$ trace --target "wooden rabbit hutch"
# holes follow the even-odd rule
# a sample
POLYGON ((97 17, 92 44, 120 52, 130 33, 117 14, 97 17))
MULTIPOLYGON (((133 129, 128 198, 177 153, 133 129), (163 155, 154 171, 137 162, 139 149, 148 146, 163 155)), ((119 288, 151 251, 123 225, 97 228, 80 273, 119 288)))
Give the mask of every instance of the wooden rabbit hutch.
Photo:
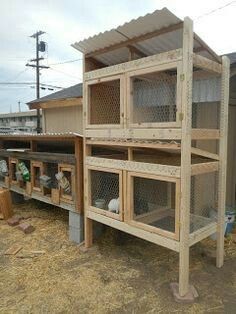
POLYGON ((84 53, 84 167, 85 241, 86 247, 90 247, 93 241, 92 222, 96 221, 173 250, 179 253, 179 296, 185 296, 189 291, 189 250, 192 245, 217 232, 217 267, 223 266, 226 169, 227 124, 228 109, 229 63, 226 57, 220 57, 193 32, 193 22, 188 18, 181 20, 165 8, 111 30, 86 39, 72 46, 84 53))
POLYGON ((65 134, 58 134, 46 133, 38 135, 1 135, 0 140, 1 145, 0 154, 0 160, 5 162, 8 168, 8 173, 1 177, 0 182, 0 186, 8 188, 14 192, 54 205, 61 207, 65 209, 79 213, 83 211, 82 191, 83 179, 83 164, 82 160, 83 152, 83 140, 82 136, 71 133, 65 134), (22 172, 19 171, 20 163, 23 162, 29 173, 29 178, 25 180, 22 177, 22 172), (62 186, 55 176, 60 173, 62 178, 66 178, 67 190, 62 186))

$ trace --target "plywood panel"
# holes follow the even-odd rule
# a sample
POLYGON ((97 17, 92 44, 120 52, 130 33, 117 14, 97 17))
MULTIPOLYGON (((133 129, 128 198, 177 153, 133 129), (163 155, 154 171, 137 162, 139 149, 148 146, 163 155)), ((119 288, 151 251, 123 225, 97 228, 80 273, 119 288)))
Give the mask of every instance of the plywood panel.
POLYGON ((73 107, 57 108, 43 109, 44 115, 44 125, 45 129, 42 131, 47 132, 76 132, 82 134, 83 130, 82 123, 82 106, 71 106, 73 107))

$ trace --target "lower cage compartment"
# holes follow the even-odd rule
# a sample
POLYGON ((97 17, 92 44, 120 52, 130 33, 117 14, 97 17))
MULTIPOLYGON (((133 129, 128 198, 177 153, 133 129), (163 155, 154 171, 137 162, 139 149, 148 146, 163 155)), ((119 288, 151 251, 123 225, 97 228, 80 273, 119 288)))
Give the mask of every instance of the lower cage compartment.
POLYGON ((127 183, 128 189, 127 202, 128 206, 127 209, 130 213, 129 216, 129 220, 131 224, 148 231, 158 233, 171 238, 178 239, 179 235, 179 212, 180 196, 179 192, 180 184, 180 180, 174 178, 162 177, 154 175, 146 175, 128 172, 128 179, 127 183))

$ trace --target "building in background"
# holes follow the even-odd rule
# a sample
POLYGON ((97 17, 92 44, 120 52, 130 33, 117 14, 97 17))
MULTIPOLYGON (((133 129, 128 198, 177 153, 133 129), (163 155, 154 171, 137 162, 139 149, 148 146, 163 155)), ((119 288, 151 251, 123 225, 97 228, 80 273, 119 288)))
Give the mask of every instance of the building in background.
POLYGON ((83 130, 82 123, 82 84, 78 84, 38 99, 32 101, 28 103, 29 109, 42 109, 42 128, 43 132, 52 133, 59 133, 74 132, 82 134, 83 130))
POLYGON ((25 132, 30 133, 34 133, 36 132, 37 124, 37 114, 36 110, 31 110, 33 111, 18 112, 12 113, 0 114, 0 133, 20 133, 25 132))

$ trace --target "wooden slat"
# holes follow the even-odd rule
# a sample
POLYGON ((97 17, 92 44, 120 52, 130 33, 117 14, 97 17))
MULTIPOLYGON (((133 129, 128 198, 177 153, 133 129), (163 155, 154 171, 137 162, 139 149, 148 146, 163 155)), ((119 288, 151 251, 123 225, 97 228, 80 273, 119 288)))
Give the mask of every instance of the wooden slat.
POLYGON ((132 161, 118 160, 104 158, 92 157, 86 157, 85 162, 86 165, 90 166, 101 167, 109 168, 111 173, 113 169, 131 171, 152 175, 152 174, 165 176, 169 177, 178 178, 180 177, 180 167, 176 166, 163 165, 157 164, 153 164, 149 163, 132 161))
POLYGON ((75 155, 73 154, 50 153, 44 152, 29 152, 29 151, 21 153, 22 152, 11 152, 4 150, 0 150, 0 156, 5 157, 9 157, 18 159, 23 160, 35 160, 35 161, 39 160, 43 162, 58 163, 58 162, 71 164, 75 164, 75 155))
POLYGON ((157 54, 143 58, 138 59, 123 63, 92 71, 88 72, 84 74, 84 80, 87 81, 101 78, 105 77, 109 77, 113 75, 123 74, 124 73, 135 70, 140 70, 145 68, 149 68, 153 66, 157 66, 174 62, 179 61, 182 59, 182 49, 177 49, 157 54))
POLYGON ((197 155, 208 158, 212 159, 219 160, 219 155, 215 154, 209 152, 198 148, 192 147, 191 149, 191 153, 197 155))
POLYGON ((221 63, 222 62, 221 57, 218 56, 204 41, 196 34, 194 34, 194 40, 196 40, 205 50, 209 52, 212 57, 219 63, 221 63))
POLYGON ((216 222, 213 222, 208 225, 190 234, 189 239, 189 246, 191 246, 215 233, 217 229, 217 225, 216 222))
POLYGON ((87 210, 87 215, 88 219, 96 221, 117 229, 140 238, 164 247, 166 247, 174 251, 178 252, 179 250, 179 245, 178 241, 171 239, 166 238, 157 234, 152 233, 132 226, 129 224, 107 217, 104 216, 87 210))
POLYGON ((76 106, 81 106, 83 98, 81 97, 76 97, 72 98, 60 99, 55 99, 42 102, 37 102, 30 104, 29 103, 29 108, 32 109, 43 109, 54 108, 58 108, 76 106))
POLYGON ((219 162, 217 161, 213 162, 200 163, 191 165, 191 174, 192 176, 195 175, 207 173, 212 172, 218 171, 219 169, 219 162))
POLYGON ((222 70, 222 68, 221 64, 218 63, 208 59, 202 56, 195 54, 193 54, 193 65, 199 68, 206 70, 210 72, 221 74, 222 70))

